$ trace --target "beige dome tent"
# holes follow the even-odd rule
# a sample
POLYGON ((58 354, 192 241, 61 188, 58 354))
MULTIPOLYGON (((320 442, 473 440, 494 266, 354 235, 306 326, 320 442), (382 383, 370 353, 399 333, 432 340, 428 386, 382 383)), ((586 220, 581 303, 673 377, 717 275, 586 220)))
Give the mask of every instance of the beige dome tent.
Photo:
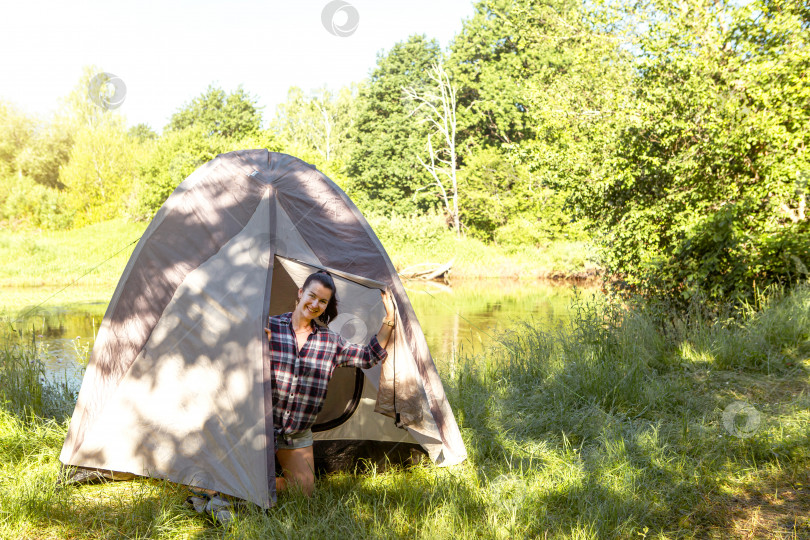
POLYGON ((439 466, 462 462, 467 454, 422 331, 393 265, 367 222, 342 190, 313 167, 293 157, 261 149, 222 154, 193 173, 169 197, 137 244, 110 302, 95 343, 60 458, 63 464, 110 477, 151 476, 218 491, 268 507, 275 501, 275 472, 270 355, 263 329, 268 316, 292 310, 297 290, 311 271, 323 267, 334 273, 341 313, 329 326, 348 340, 365 344, 380 326, 384 311, 378 290, 387 287, 393 292, 399 320, 384 363, 371 369, 339 368, 329 384, 326 403, 314 426, 316 466, 328 470, 353 467, 359 460, 402 462, 424 452, 439 466))

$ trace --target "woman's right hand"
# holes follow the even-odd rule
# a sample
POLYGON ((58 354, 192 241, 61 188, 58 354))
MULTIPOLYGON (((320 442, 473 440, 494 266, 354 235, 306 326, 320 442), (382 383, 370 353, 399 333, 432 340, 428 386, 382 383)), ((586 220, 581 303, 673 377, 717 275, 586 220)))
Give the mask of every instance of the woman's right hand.
POLYGON ((268 338, 268 340, 271 340, 272 336, 271 331, 269 328, 264 328, 264 330, 268 338))

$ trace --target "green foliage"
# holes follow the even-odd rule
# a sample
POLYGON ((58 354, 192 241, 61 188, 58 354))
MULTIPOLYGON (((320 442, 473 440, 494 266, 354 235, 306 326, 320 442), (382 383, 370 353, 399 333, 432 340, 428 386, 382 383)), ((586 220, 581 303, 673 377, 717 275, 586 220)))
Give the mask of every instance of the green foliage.
POLYGON ((283 145, 309 154, 314 153, 318 154, 322 162, 344 161, 348 158, 349 142, 347 135, 356 118, 356 102, 358 90, 357 85, 341 88, 336 94, 324 87, 313 92, 307 97, 299 87, 291 87, 288 91, 287 100, 278 106, 272 125, 273 132, 277 133, 283 145))
POLYGON ((19 171, 24 175, 45 186, 56 188, 64 187, 59 181, 59 174, 60 168, 67 163, 73 142, 73 133, 71 127, 62 119, 57 117, 49 124, 41 124, 37 126, 30 140, 17 156, 16 160, 19 171))
POLYGON ((416 156, 423 154, 427 137, 427 127, 411 119, 406 104, 402 101, 404 87, 421 87, 428 83, 427 69, 441 57, 438 42, 417 35, 395 45, 387 54, 378 56, 377 63, 368 83, 361 90, 358 99, 358 116, 350 135, 352 142, 352 153, 346 170, 350 180, 346 191, 362 210, 408 214, 434 207, 438 202, 435 196, 417 191, 431 183, 431 178, 419 163, 416 156))
POLYGON ((158 134, 148 125, 144 123, 140 123, 128 129, 127 135, 134 140, 140 143, 144 143, 158 138, 158 134))
POLYGON ((459 136, 462 143, 470 146, 489 145, 497 146, 530 136, 531 130, 525 119, 526 105, 521 94, 520 82, 530 78, 542 64, 540 59, 526 55, 525 49, 517 43, 519 39, 506 19, 516 4, 510 0, 480 0, 474 4, 475 14, 465 21, 461 31, 451 43, 447 66, 454 79, 461 87, 459 94, 459 136))
POLYGON ((315 166, 345 190, 348 184, 346 169, 352 147, 349 133, 357 115, 357 100, 358 86, 353 84, 349 87, 343 87, 336 94, 324 87, 314 91, 308 97, 299 87, 291 87, 288 92, 287 100, 278 106, 275 117, 272 122, 270 132, 277 136, 277 145, 281 151, 297 157, 315 166))
POLYGON ((212 84, 204 93, 197 97, 173 114, 165 131, 182 131, 192 128, 199 129, 201 133, 211 137, 240 138, 254 135, 260 130, 262 117, 255 98, 250 96, 241 86, 229 94, 212 84))
POLYGON ((509 244, 539 244, 557 237, 583 238, 586 222, 575 201, 589 172, 600 165, 600 144, 609 143, 601 113, 615 108, 617 97, 614 90, 626 77, 627 68, 618 62, 614 44, 588 24, 584 8, 570 2, 543 2, 535 0, 523 0, 519 2, 478 2, 475 17, 466 22, 460 35, 454 40, 448 64, 463 87, 460 96, 461 137, 469 150, 463 156, 463 175, 470 180, 463 191, 462 211, 471 234, 509 244), (482 153, 480 147, 492 149, 482 153))
POLYGON ((139 183, 138 187, 139 215, 150 219, 180 183, 197 168, 226 150, 229 141, 217 134, 209 134, 205 127, 198 126, 166 132, 156 143, 139 167, 139 183))
POLYGON ((60 180, 70 195, 69 199, 70 205, 75 211, 75 225, 81 226, 111 219, 123 215, 126 196, 132 193, 135 175, 137 145, 131 144, 120 118, 111 115, 94 126, 81 129, 75 136, 68 163, 60 170, 60 180))
POLYGON ((726 300, 751 301, 756 285, 763 287, 773 283, 793 283, 810 277, 807 266, 810 262, 810 221, 802 220, 795 223, 755 223, 758 204, 728 204, 707 216, 698 216, 683 235, 679 237, 670 257, 654 259, 654 265, 650 269, 651 277, 644 283, 645 289, 656 295, 687 299, 699 293, 712 301, 726 300))
POLYGON ((552 240, 566 238, 572 241, 585 239, 584 228, 581 223, 572 223, 572 217, 565 211, 566 199, 564 194, 543 185, 539 180, 539 175, 530 172, 527 166, 513 163, 505 153, 492 149, 484 149, 473 153, 459 173, 460 195, 459 209, 469 235, 488 241, 495 240, 499 243, 513 245, 542 245, 552 240))
POLYGON ((631 285, 655 294, 684 299, 699 292, 710 300, 751 299, 754 289, 776 281, 795 282, 810 264, 803 181, 810 166, 803 150, 810 140, 806 127, 810 118, 810 91, 801 78, 810 64, 806 13, 797 3, 767 0, 741 5, 693 0, 676 9, 664 6, 648 15, 650 30, 639 38, 638 76, 634 84, 634 115, 628 116, 607 156, 608 169, 598 170, 582 202, 601 230, 607 266, 631 285))
POLYGON ((74 219, 74 211, 70 204, 69 195, 63 191, 37 183, 26 176, 11 176, 0 179, 0 221, 15 227, 33 227, 47 229, 66 229, 72 227, 74 219))
POLYGON ((16 162, 19 154, 28 143, 32 135, 35 125, 33 120, 29 118, 11 104, 0 101, 0 177, 13 175, 18 170, 19 166, 16 162))
POLYGON ((4 123, 8 128, 9 141, 17 141, 14 153, 5 156, 6 178, 1 181, 10 188, 0 195, 0 218, 16 226, 25 225, 37 227, 61 229, 110 218, 121 215, 133 179, 134 153, 137 145, 128 140, 124 133, 124 120, 119 114, 99 107, 87 98, 87 89, 90 79, 101 70, 91 66, 85 68, 77 84, 64 100, 56 114, 48 123, 29 121, 28 136, 20 135, 21 119, 8 114, 4 123))
MULTIPOLYGON (((68 95, 63 100, 53 118, 48 122, 37 126, 31 139, 18 157, 19 171, 40 184, 61 189, 65 188, 60 170, 68 164, 76 137, 79 132, 95 129, 113 123, 122 123, 123 120, 117 112, 105 110, 94 103, 88 98, 88 86, 92 78, 103 70, 94 66, 86 66, 76 84, 68 95)), ((87 152, 86 146, 81 152, 87 152)))
MULTIPOLYGON (((584 28, 583 6, 571 0, 480 0, 475 3, 475 15, 464 22, 462 30, 453 40, 447 66, 462 88, 460 95, 460 139, 468 146, 497 146, 531 140, 542 133, 544 126, 538 124, 534 111, 544 106, 546 95, 536 96, 535 88, 549 86, 559 79, 568 79, 571 71, 588 70, 588 62, 595 58, 583 58, 583 44, 593 37, 584 28)), ((574 88, 565 87, 563 92, 572 93, 574 88)))

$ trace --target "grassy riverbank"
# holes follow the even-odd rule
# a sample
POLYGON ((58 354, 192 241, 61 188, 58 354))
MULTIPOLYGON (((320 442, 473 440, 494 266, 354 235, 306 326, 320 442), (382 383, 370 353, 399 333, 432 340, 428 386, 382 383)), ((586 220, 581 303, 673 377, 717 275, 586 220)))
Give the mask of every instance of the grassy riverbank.
POLYGON ((267 513, 248 508, 225 532, 182 506, 187 491, 171 484, 148 480, 56 490, 57 456, 70 412, 65 389, 40 386, 35 355, 5 342, 0 367, 0 538, 430 537, 435 538, 808 538, 810 526, 810 288, 804 287, 785 296, 772 294, 759 311, 751 311, 735 320, 710 322, 696 310, 682 318, 647 307, 629 309, 581 302, 567 332, 551 336, 526 325, 501 335, 499 345, 442 375, 470 455, 466 464, 444 470, 430 466, 357 476, 341 474, 320 478, 314 499, 288 497, 267 513))
MULTIPOLYGON (((146 227, 146 223, 132 223, 122 220, 114 220, 71 231, 16 231, 0 230, 0 309, 44 302, 51 305, 87 301, 108 301, 134 247, 146 227), (76 284, 61 290, 78 279, 76 284)), ((582 242, 557 242, 541 248, 488 245, 470 238, 457 239, 433 216, 412 219, 371 217, 370 221, 398 269, 425 262, 443 263, 454 260, 451 276, 458 279, 503 277, 531 279, 542 277, 562 277, 595 272, 595 268, 587 259, 587 246, 582 242)))

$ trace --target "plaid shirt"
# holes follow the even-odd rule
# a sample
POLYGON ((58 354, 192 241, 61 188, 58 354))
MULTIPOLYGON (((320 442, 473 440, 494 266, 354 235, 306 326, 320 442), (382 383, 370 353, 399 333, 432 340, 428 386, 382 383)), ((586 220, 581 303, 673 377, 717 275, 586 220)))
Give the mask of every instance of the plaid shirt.
POLYGON ((270 340, 269 345, 272 359, 273 419, 276 432, 287 436, 311 428, 324 403, 328 383, 335 368, 345 366, 367 369, 386 358, 387 354, 374 335, 366 347, 350 343, 331 330, 313 323, 313 331, 299 352, 291 320, 292 313, 269 317, 270 340))

